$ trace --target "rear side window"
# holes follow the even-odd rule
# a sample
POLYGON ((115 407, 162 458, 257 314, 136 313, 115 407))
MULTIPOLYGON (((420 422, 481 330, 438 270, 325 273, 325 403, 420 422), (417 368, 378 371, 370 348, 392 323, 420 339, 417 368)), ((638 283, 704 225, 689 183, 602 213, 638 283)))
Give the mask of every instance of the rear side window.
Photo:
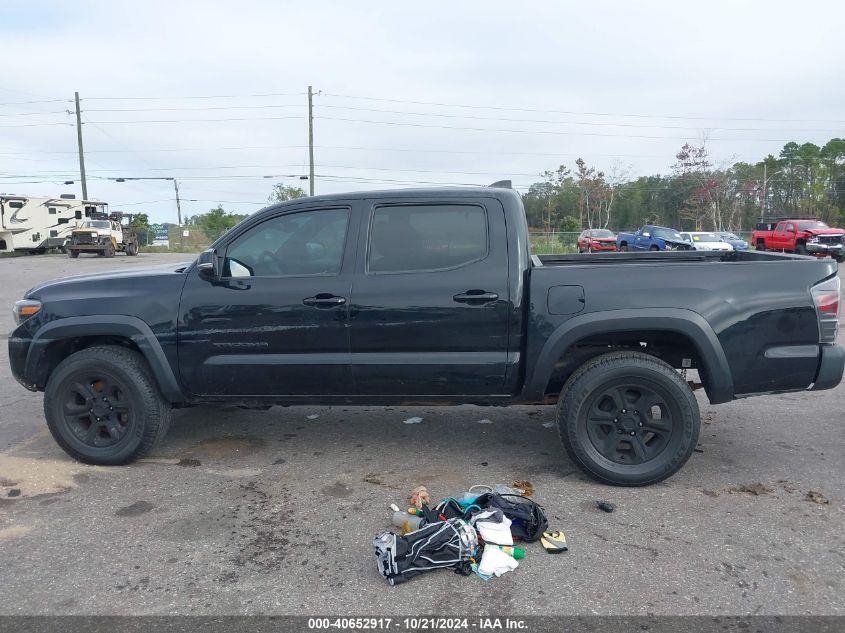
POLYGON ((436 205, 420 205, 385 206, 376 208, 371 224, 368 257, 368 272, 375 273, 434 271, 459 267, 483 259, 488 253, 488 231, 486 210, 481 206, 452 204, 436 205))

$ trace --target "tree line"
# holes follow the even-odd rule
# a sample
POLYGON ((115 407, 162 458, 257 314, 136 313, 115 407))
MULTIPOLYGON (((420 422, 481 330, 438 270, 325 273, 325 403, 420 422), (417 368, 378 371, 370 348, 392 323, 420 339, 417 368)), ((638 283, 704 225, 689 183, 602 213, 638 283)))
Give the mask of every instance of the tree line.
POLYGON ((749 230, 760 219, 785 215, 814 216, 833 225, 845 226, 845 139, 834 138, 821 147, 812 143, 787 143, 777 157, 770 155, 757 163, 737 162, 726 165, 714 165, 705 144, 698 145, 686 144, 678 150, 670 174, 634 177, 618 167, 606 172, 579 158, 572 169, 565 165, 540 174, 541 180, 531 185, 523 199, 529 226, 535 231, 579 231, 585 228, 633 229, 645 224, 659 224, 686 230, 749 230))
MULTIPOLYGON (((573 169, 563 164, 553 171, 544 171, 522 196, 529 225, 533 231, 580 231, 586 228, 634 229, 645 224, 658 224, 685 230, 750 230, 759 219, 787 215, 817 217, 832 225, 845 226, 845 140, 835 137, 822 146, 811 143, 787 143, 777 156, 769 155, 757 163, 736 162, 728 165, 715 165, 705 145, 684 144, 678 151, 669 174, 631 177, 627 170, 617 167, 604 171, 580 158, 575 161, 573 169)), ((208 212, 187 217, 186 225, 200 230, 211 242, 249 215, 226 211, 219 205, 208 212)), ((267 200, 272 203, 303 197, 307 194, 302 188, 275 184, 267 200)), ((138 221, 135 225, 146 224, 146 215, 138 221)))

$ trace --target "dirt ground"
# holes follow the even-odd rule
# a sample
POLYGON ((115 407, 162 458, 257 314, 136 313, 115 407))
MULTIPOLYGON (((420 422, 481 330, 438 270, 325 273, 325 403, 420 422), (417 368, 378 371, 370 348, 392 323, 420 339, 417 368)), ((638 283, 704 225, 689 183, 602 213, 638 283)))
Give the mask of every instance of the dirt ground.
MULTIPOLYGON (((703 424, 698 450, 681 472, 666 482, 642 490, 607 487, 585 479, 561 451, 549 407, 481 408, 275 407, 265 412, 203 407, 178 411, 170 434, 150 458, 127 467, 91 467, 72 461, 55 445, 44 424, 41 395, 25 391, 10 376, 5 344, 0 356, 0 614, 501 614, 845 614, 845 386, 831 391, 760 397, 712 407, 700 397, 703 424), (423 483, 437 498, 462 492, 471 484, 508 482, 530 480, 555 529, 566 532, 571 551, 550 557, 535 543, 516 571, 488 582, 440 570, 393 588, 376 573, 370 539, 390 526, 388 504, 404 505, 409 489, 423 483), (618 508, 611 515, 595 508, 596 500, 607 500, 618 508)), ((135 258, 37 256, 0 260, 3 332, 12 329, 10 304, 38 281, 72 274, 180 261, 186 256, 143 253, 135 258)))

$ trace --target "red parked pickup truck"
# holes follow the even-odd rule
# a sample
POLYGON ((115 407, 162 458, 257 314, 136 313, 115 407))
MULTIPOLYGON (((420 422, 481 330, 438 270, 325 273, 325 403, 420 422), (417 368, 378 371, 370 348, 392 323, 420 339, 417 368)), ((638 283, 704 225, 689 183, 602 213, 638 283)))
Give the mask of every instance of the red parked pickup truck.
POLYGON ((752 242, 757 250, 773 250, 789 252, 805 255, 830 256, 839 261, 843 261, 843 240, 845 240, 845 230, 837 228, 832 228, 817 219, 799 219, 779 218, 758 223, 752 235, 752 242))

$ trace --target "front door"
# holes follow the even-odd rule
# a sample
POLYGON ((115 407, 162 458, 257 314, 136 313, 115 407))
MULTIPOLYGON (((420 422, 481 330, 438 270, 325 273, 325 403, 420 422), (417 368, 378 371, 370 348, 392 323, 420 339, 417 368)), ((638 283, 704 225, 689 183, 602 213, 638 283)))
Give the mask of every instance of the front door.
POLYGON ((345 207, 307 208, 273 216, 243 230, 221 248, 225 253, 222 279, 214 281, 193 270, 186 282, 180 306, 178 341, 180 373, 184 382, 192 394, 218 396, 346 395, 352 391, 349 357, 348 316, 355 237, 352 208, 345 207))
POLYGON ((459 198, 453 202, 438 201, 409 203, 384 201, 369 201, 359 238, 360 250, 350 312, 352 365, 357 393, 371 396, 487 394, 502 394, 508 359, 508 316, 510 312, 506 227, 502 205, 495 198, 469 203, 459 198))

